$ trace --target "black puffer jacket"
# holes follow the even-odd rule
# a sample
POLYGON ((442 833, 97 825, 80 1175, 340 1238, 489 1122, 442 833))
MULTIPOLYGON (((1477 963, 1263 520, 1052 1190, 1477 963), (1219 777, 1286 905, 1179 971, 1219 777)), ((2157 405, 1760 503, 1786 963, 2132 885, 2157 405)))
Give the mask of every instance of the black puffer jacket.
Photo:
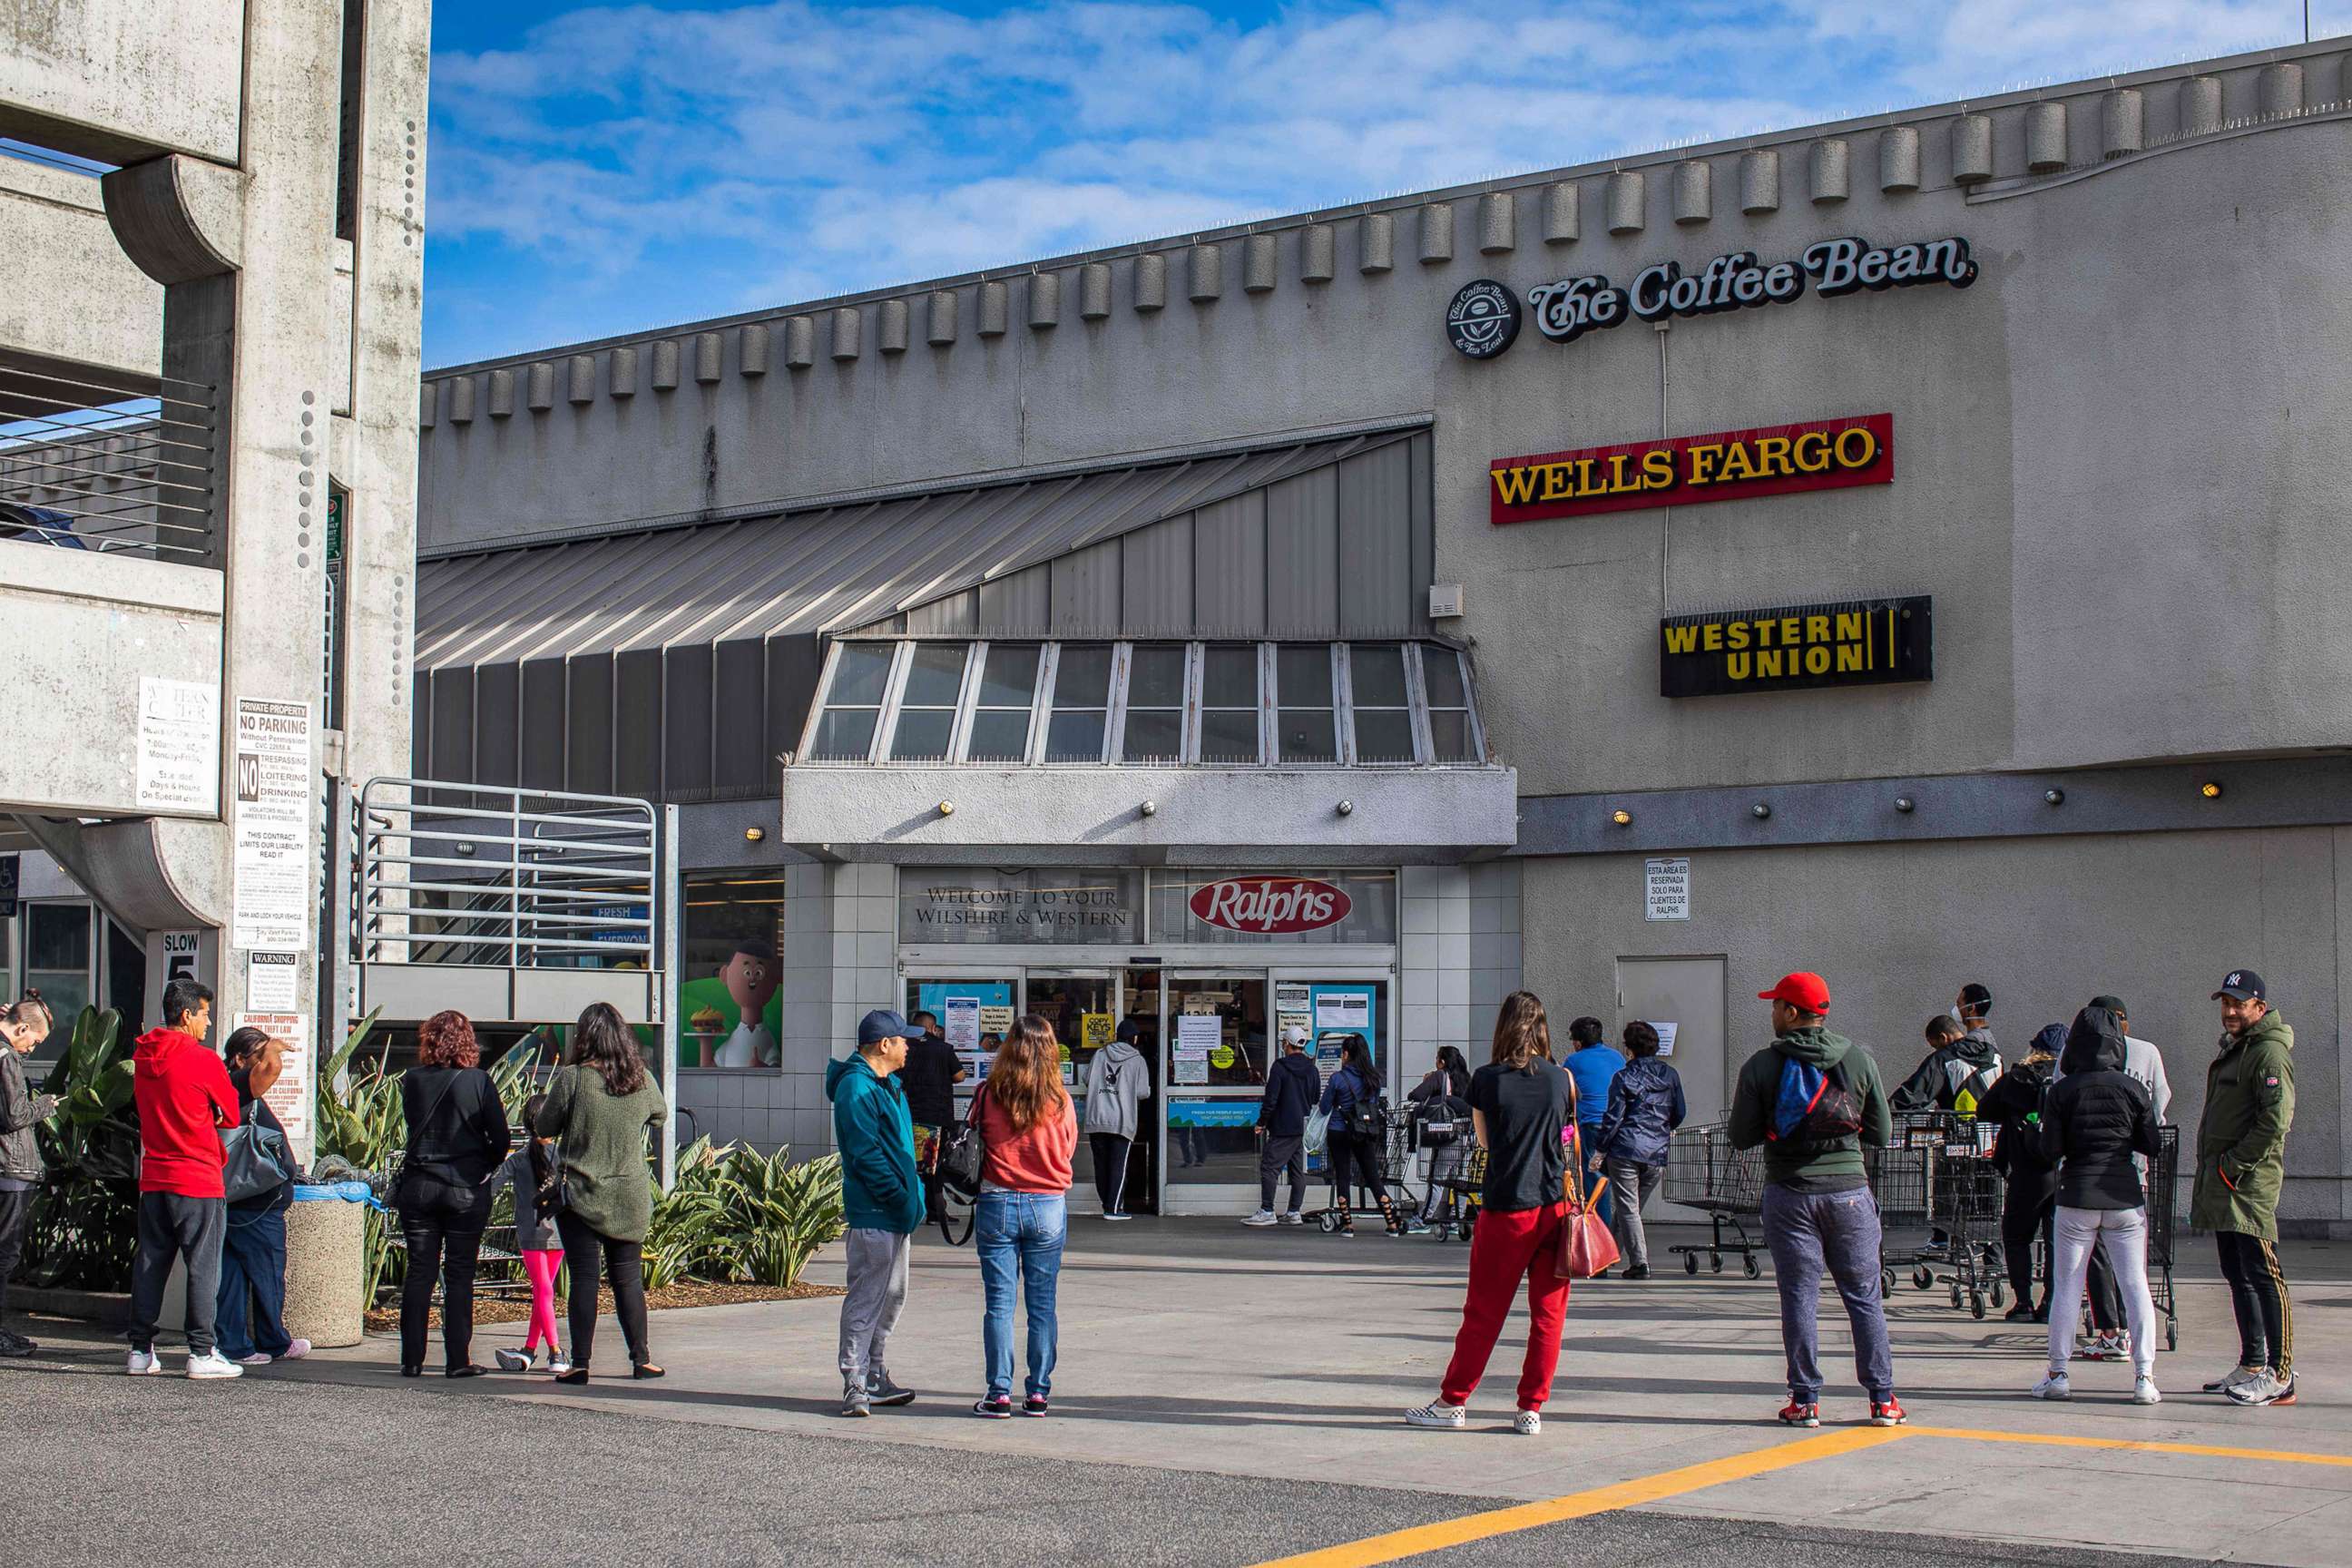
POLYGON ((2044 1158, 2059 1165, 2058 1205, 2063 1207, 2100 1210, 2137 1209, 2145 1204, 2145 1193, 2134 1153, 2154 1158, 2160 1151, 2158 1130, 2147 1089, 2123 1071, 2126 1058, 2124 1032, 2112 1011, 2095 1007, 2080 1013, 2070 1029, 2060 1064, 2063 1075, 2049 1091, 2041 1122, 2044 1158))
POLYGON ((2053 1063, 2046 1058, 2030 1057, 2004 1073, 1978 1107, 1979 1121, 1992 1123, 2000 1129, 1992 1157, 2005 1179, 2004 1207, 2015 1211, 2037 1208, 2053 1199, 2057 1183, 2056 1172, 2044 1163, 2039 1148, 2042 1103, 2052 1079, 2053 1063))

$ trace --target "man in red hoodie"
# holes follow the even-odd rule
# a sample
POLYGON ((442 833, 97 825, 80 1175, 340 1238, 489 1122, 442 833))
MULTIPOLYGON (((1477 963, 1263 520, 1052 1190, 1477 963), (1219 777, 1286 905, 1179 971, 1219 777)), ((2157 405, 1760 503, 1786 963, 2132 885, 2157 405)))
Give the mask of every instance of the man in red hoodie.
POLYGON ((171 982, 163 994, 164 1026, 142 1035, 135 1046, 133 1087, 142 1152, 127 1373, 156 1374, 163 1370, 155 1350, 156 1328, 170 1272, 176 1258, 185 1257, 187 1293, 185 1329, 190 1352, 185 1373, 191 1378, 232 1378, 243 1369, 216 1352, 214 1328, 226 1219, 222 1129, 236 1126, 239 1104, 223 1061, 203 1042, 211 1024, 212 992, 199 982, 184 977, 171 982))

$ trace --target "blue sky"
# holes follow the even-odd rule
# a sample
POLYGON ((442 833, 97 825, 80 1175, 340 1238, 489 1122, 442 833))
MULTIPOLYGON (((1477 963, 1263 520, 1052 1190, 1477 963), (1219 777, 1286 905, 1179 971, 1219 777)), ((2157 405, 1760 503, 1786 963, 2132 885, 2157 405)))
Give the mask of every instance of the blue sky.
MULTIPOLYGON (((1502 174, 2299 39, 2301 0, 1975 0, 1964 5, 1886 0, 1500 0, 1488 4, 1168 5, 1153 1, 844 5, 673 0, 595 5, 478 0, 436 6, 427 211, 425 363, 445 364, 1502 174)), ((2314 36, 2352 28, 2352 0, 2314 4, 2314 36)))

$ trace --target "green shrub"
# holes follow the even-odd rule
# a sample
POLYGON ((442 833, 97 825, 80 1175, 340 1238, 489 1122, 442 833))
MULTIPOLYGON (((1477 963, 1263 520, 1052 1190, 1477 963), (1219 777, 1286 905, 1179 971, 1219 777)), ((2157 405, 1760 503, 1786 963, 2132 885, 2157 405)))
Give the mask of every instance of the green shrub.
POLYGON ((67 1047, 39 1090, 58 1097, 58 1109, 36 1129, 46 1174, 30 1209, 23 1268, 25 1279, 37 1285, 105 1290, 127 1289, 135 1246, 138 1126, 132 1097, 132 1042, 122 1038, 120 1014, 86 1005, 77 1017, 67 1047))

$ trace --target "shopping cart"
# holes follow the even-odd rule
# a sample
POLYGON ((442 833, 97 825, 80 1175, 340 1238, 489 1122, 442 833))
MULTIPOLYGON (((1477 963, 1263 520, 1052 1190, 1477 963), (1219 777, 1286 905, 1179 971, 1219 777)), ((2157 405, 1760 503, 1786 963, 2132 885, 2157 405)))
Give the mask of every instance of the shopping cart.
POLYGON ((1917 1283, 1930 1258, 1941 1258, 1941 1251, 1929 1247, 1927 1232, 1937 1224, 1933 1202, 1941 1143, 1940 1116, 1897 1115, 1894 1140, 1887 1147, 1864 1149, 1866 1177, 1880 1215, 1882 1229, 1881 1268, 1882 1296, 1891 1296, 1895 1281, 1895 1258, 1915 1263, 1914 1282, 1917 1283), (1920 1233, 1908 1246, 1900 1245, 1895 1238, 1900 1232, 1920 1233))
POLYGON ((1434 1179, 1433 1184, 1452 1200, 1433 1228, 1436 1240, 1442 1241, 1458 1238, 1466 1241, 1471 1237, 1483 1202, 1482 1192, 1488 1157, 1486 1149, 1469 1147, 1456 1174, 1434 1179))
POLYGON ((1933 1128, 1940 1141, 1930 1147, 1929 1208, 1935 1228, 1944 1233, 1943 1272, 1937 1273, 1933 1257, 1923 1257, 1912 1274, 1914 1286, 1924 1290, 1944 1284, 1954 1310, 1965 1309, 1978 1321, 2004 1305, 2006 1291, 2005 1253, 2000 1231, 2006 1184, 1990 1156, 1990 1124, 1946 1115, 1933 1128))
POLYGON ((1708 1258, 1712 1271, 1721 1273, 1727 1252, 1738 1255, 1747 1279, 1759 1279, 1761 1269, 1755 1254, 1759 1247, 1745 1228, 1745 1221, 1760 1218, 1762 1190, 1762 1149, 1734 1150, 1726 1123, 1681 1128, 1672 1134, 1663 1187, 1664 1200, 1707 1214, 1711 1238, 1707 1244, 1675 1245, 1666 1250, 1683 1258, 1686 1274, 1696 1275, 1701 1253, 1708 1258), (1727 1241, 1727 1226, 1733 1238, 1727 1241))
POLYGON ((2179 1331, 2174 1277, 2176 1199, 2180 1128, 2168 1123, 2159 1129, 2159 1151, 2155 1168, 2147 1176, 2148 1220, 2147 1259, 2150 1289, 2155 1307, 2165 1318, 2166 1350, 2178 1349, 2179 1331))
MULTIPOLYGON (((1398 1112, 1384 1100, 1379 1102, 1383 1123, 1382 1144, 1382 1189, 1404 1218, 1411 1219, 1417 1212, 1419 1200, 1403 1173, 1410 1168, 1413 1153, 1411 1117, 1398 1112)), ((1331 1205, 1322 1209, 1307 1211, 1302 1217, 1327 1233, 1336 1232, 1342 1222, 1335 1184, 1331 1205)), ((1362 1201, 1369 1189, 1359 1180, 1350 1197, 1350 1212, 1378 1211, 1378 1203, 1362 1201)))

